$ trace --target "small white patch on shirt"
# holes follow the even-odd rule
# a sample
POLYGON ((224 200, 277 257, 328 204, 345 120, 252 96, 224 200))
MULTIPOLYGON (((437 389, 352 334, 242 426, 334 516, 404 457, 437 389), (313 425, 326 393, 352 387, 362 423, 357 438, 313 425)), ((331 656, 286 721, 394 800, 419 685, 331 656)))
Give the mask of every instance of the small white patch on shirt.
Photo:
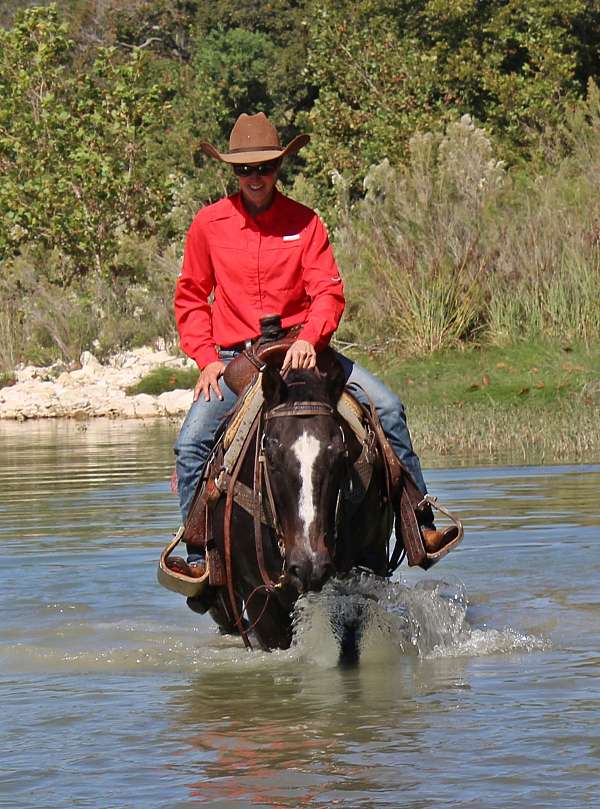
POLYGON ((309 538, 309 530, 315 518, 316 510, 312 479, 313 469, 320 450, 320 441, 304 431, 291 447, 300 465, 300 473, 301 487, 299 501, 299 515, 304 525, 304 537, 308 553, 313 554, 309 538))
POLYGON ((283 237, 283 241, 292 241, 299 240, 300 238, 300 234, 295 234, 291 235, 284 235, 283 237))
POLYGON ((332 277, 330 281, 337 282, 341 281, 341 277, 339 275, 334 277, 332 277))

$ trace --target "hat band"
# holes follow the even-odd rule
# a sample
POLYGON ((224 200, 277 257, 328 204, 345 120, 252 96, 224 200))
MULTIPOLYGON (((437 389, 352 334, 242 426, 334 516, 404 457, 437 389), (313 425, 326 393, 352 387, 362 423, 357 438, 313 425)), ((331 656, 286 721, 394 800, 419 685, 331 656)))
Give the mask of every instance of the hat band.
POLYGON ((231 148, 227 154, 232 154, 249 152, 272 151, 284 151, 280 145, 273 145, 275 146, 253 147, 245 147, 232 149, 231 148))

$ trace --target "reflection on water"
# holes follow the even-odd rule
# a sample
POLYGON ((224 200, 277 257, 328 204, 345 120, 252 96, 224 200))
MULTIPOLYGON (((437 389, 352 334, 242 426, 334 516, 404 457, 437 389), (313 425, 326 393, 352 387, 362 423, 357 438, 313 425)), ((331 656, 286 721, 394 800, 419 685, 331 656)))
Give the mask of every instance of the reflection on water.
POLYGON ((247 654, 237 639, 219 637, 208 619, 191 614, 175 595, 159 588, 155 580, 156 557, 177 523, 177 505, 169 489, 175 424, 98 422, 0 425, 3 464, 0 473, 0 537, 2 544, 0 683, 3 711, 0 739, 0 805, 23 807, 353 806, 455 807, 593 807, 598 795, 600 740, 597 734, 600 596, 597 585, 600 563, 598 546, 600 466, 448 469, 429 472, 430 487, 466 519, 465 543, 428 574, 408 569, 390 586, 366 579, 358 586, 369 618, 359 669, 339 670, 331 612, 356 609, 357 596, 335 586, 300 603, 296 646, 285 652, 247 654))

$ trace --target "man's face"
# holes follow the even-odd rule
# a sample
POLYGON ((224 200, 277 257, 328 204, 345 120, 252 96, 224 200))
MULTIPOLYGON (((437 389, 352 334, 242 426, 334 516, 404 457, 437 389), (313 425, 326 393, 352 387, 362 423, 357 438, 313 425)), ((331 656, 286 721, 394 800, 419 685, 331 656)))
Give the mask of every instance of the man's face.
POLYGON ((240 191, 247 208, 252 212, 260 213, 268 208, 272 199, 279 169, 280 161, 276 160, 257 164, 238 165, 233 168, 239 182, 240 191))

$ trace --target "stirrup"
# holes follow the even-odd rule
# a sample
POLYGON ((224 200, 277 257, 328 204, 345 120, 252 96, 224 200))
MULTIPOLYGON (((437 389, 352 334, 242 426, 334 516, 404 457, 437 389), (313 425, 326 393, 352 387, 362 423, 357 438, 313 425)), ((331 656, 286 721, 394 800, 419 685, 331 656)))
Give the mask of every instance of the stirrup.
POLYGON ((456 536, 445 544, 437 551, 429 553, 425 548, 427 560, 427 565, 424 569, 434 564, 442 558, 450 551, 454 549, 462 540, 464 536, 464 529, 462 521, 440 503, 437 496, 426 494, 421 501, 417 504, 416 508, 421 509, 427 506, 438 511, 446 516, 457 530, 456 536))
POLYGON ((177 532, 173 539, 161 554, 158 565, 157 572, 157 578, 159 583, 165 588, 183 595, 189 598, 194 598, 202 594, 208 585, 208 578, 209 574, 208 565, 202 577, 198 578, 193 578, 170 569, 167 563, 169 557, 182 539, 184 534, 184 526, 182 525, 177 532))

